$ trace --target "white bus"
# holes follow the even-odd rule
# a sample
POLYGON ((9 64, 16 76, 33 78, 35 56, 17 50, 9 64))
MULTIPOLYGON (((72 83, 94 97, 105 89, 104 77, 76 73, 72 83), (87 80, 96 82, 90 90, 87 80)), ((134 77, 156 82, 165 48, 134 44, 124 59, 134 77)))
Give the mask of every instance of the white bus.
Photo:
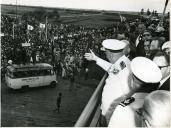
POLYGON ((57 84, 56 75, 54 71, 52 66, 48 64, 44 63, 39 63, 35 64, 19 65, 12 64, 14 65, 12 65, 7 67, 7 68, 5 76, 6 85, 11 88, 14 89, 20 89, 24 87, 32 87, 45 86, 49 85, 54 86, 57 84))

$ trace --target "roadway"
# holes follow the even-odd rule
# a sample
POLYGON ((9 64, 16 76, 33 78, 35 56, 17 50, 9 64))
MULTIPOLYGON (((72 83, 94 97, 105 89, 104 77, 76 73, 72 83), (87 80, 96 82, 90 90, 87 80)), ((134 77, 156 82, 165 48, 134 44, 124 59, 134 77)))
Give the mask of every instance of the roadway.
POLYGON ((90 84, 97 84, 97 80, 95 83, 91 80, 85 81, 82 79, 79 80, 83 82, 88 84, 75 84, 75 88, 70 91, 69 90, 69 86, 70 84, 68 80, 64 80, 60 78, 58 78, 59 83, 58 84, 55 88, 51 87, 44 87, 32 88, 24 90, 19 90, 15 91, 10 89, 6 86, 5 87, 4 81, 1 81, 1 126, 4 127, 70 127, 74 126, 74 125, 84 108, 95 89, 95 86, 90 84), (56 106, 56 99, 59 92, 62 92, 62 96, 61 111, 60 113, 54 110, 56 106))

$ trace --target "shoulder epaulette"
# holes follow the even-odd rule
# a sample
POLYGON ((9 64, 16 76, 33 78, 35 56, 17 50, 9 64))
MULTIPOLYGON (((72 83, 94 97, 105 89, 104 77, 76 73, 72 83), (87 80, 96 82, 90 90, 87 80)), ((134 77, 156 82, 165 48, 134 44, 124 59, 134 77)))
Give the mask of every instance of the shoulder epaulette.
POLYGON ((120 65, 121 70, 123 70, 126 66, 125 62, 123 60, 122 62, 121 60, 120 65))
POLYGON ((130 104, 135 101, 135 98, 134 97, 130 97, 126 99, 119 104, 120 105, 124 107, 130 104))

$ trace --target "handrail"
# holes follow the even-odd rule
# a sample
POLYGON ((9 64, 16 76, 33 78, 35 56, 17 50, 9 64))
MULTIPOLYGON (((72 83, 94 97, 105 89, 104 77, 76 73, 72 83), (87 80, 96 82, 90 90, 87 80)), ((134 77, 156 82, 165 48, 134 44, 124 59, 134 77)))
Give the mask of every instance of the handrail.
POLYGON ((107 73, 105 73, 105 74, 101 80, 93 94, 90 99, 86 106, 81 114, 74 127, 85 127, 89 125, 88 123, 91 123, 89 122, 90 120, 91 115, 92 117, 92 112, 93 114, 95 107, 97 110, 97 103, 99 103, 99 97, 101 97, 101 95, 100 95, 102 91, 106 77, 107 77, 107 73))

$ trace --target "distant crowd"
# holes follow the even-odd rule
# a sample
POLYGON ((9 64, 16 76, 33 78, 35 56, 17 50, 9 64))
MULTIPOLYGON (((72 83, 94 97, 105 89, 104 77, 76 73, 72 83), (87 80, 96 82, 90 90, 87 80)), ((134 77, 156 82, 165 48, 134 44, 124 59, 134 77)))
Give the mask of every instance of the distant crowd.
MULTIPOLYGON (((129 45, 129 49, 124 51, 126 55, 132 59, 137 56, 145 56, 151 58, 157 52, 162 50, 162 45, 169 40, 169 18, 165 18, 162 22, 158 16, 149 17, 147 18, 140 16, 140 18, 131 20, 127 20, 120 22, 115 23, 109 27, 91 28, 76 25, 66 24, 54 24, 48 23, 47 28, 41 28, 39 25, 42 23, 34 19, 34 23, 21 19, 16 23, 16 19, 6 15, 1 14, 1 29, 2 33, 1 38, 1 69, 5 68, 8 64, 8 61, 11 60, 13 64, 39 63, 50 63, 54 68, 58 75, 63 77, 63 78, 67 77, 71 69, 78 73, 82 70, 85 72, 88 71, 88 62, 84 59, 83 55, 91 49, 98 55, 102 57, 104 53, 101 50, 101 42, 105 39, 111 39, 126 40, 129 45), (31 45, 22 47, 22 43, 28 43, 31 45), (33 27, 30 29, 28 28, 28 24, 33 27)), ((29 18, 32 19, 32 17, 29 18)))

